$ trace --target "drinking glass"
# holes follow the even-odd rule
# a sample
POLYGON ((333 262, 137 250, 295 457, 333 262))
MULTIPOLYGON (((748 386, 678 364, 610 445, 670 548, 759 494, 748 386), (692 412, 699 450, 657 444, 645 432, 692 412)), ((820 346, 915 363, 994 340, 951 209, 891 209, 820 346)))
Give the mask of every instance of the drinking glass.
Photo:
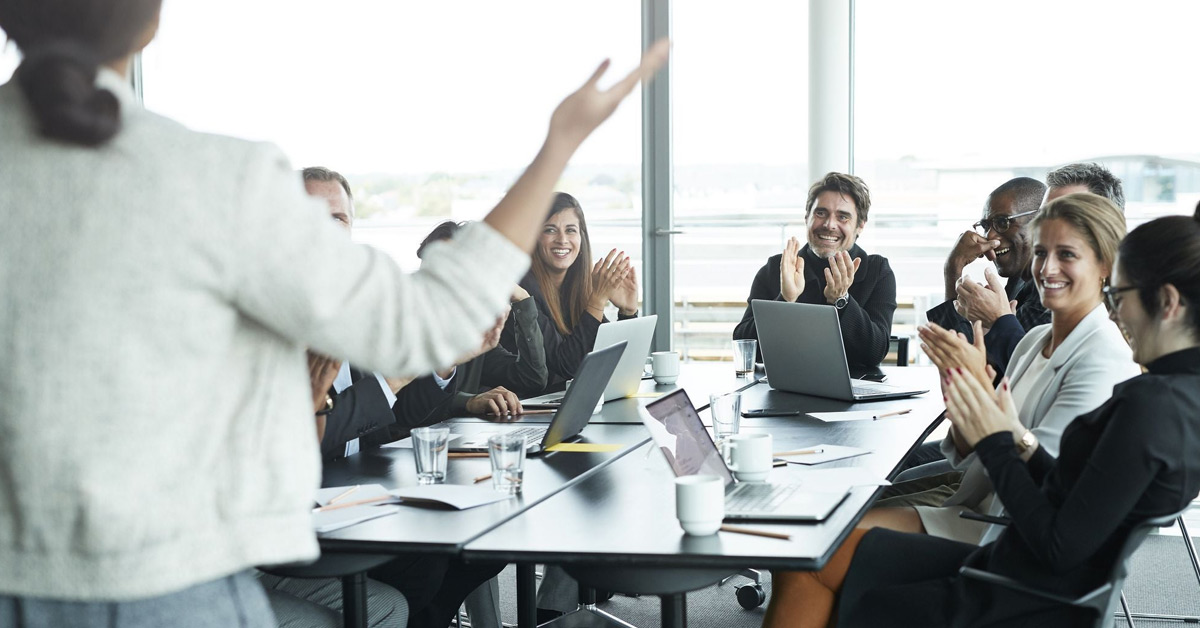
POLYGON ((740 424, 740 400, 741 396, 739 392, 730 393, 710 396, 709 410, 712 422, 715 439, 719 442, 728 436, 739 432, 740 424))
POLYGON ((733 357, 737 377, 749 377, 753 376, 757 351, 757 341, 753 339, 746 340, 733 340, 733 357))
POLYGON ((423 427, 414 429, 411 433, 414 457, 419 485, 435 484, 444 482, 447 468, 449 428, 441 427, 423 427))
POLYGON ((509 494, 521 494, 523 484, 523 468, 526 456, 526 440, 524 436, 511 433, 498 433, 488 438, 488 450, 492 473, 492 485, 495 490, 509 494))

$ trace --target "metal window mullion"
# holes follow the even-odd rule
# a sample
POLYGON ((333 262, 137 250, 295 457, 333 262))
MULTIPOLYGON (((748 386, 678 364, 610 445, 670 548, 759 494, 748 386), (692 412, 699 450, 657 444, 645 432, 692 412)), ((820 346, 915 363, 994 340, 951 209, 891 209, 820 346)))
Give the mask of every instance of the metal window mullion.
MULTIPOLYGON (((669 350, 672 345, 673 317, 673 245, 671 232, 673 228, 672 170, 671 157, 670 68, 668 64, 649 85, 642 87, 642 222, 644 272, 643 281, 643 306, 645 313, 658 315, 652 351, 669 350)), ((642 45, 643 51, 660 38, 670 36, 670 0, 642 0, 642 45)))

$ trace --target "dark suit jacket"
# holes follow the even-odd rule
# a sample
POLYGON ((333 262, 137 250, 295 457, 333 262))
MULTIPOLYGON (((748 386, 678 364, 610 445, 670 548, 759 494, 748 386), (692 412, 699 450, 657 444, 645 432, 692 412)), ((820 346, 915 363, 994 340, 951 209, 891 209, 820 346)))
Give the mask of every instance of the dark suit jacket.
MULTIPOLYGON (((895 277, 886 258, 879 255, 869 255, 856 244, 848 251, 852 257, 863 259, 849 292, 849 303, 838 313, 848 363, 855 366, 877 366, 882 362, 888 350, 893 315, 897 306, 895 277)), ((772 256, 758 272, 753 282, 743 318, 734 330, 733 339, 759 339, 750 302, 754 300, 783 300, 780 288, 782 254, 772 256)), ((805 262, 805 288, 796 302, 827 305, 823 292, 826 284, 824 271, 829 265, 828 260, 817 256, 807 244, 799 251, 805 262)), ((761 339, 758 357, 761 361, 761 339)))
MULTIPOLYGON (((1002 376, 1017 345, 1029 329, 1050 322, 1051 314, 1042 304, 1034 282, 1015 277, 1007 282, 1005 289, 1008 299, 1018 301, 1016 315, 1005 315, 998 319, 984 337, 988 358, 997 371, 997 377, 1002 376)), ((969 341, 973 341, 973 333, 970 323, 955 311, 953 303, 947 301, 927 311, 926 318, 944 328, 964 333, 969 341)))
POLYGON ((431 418, 439 419, 438 410, 451 399, 451 392, 443 391, 430 376, 417 379, 401 390, 394 405, 390 407, 382 388, 373 374, 350 367, 352 384, 334 397, 334 409, 327 418, 325 434, 321 442, 321 453, 324 460, 342 457, 347 442, 360 437, 360 449, 367 449, 405 437, 412 428, 429 423, 431 418))

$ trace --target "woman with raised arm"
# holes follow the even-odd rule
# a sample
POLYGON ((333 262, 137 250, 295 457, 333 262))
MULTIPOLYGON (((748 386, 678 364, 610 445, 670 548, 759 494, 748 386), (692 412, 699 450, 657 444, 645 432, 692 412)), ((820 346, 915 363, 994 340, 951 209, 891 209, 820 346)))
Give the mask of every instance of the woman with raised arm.
MULTIPOLYGON (((607 321, 603 311, 610 302, 617 307, 619 320, 637 316, 638 289, 635 270, 625 252, 614 249, 593 265, 587 222, 579 202, 570 194, 559 192, 555 197, 538 238, 531 261, 531 269, 519 286, 532 295, 536 304, 549 374, 547 390, 560 390, 566 380, 573 378, 581 361, 593 349, 599 325, 607 321)), ((500 343, 511 351, 516 349, 516 325, 510 321, 500 343)))
POLYGON ((131 58, 155 37, 160 0, 6 0, 0 3, 0 27, 24 55, 12 81, 0 87, 0 289, 0 338, 5 338, 0 384, 0 625, 78 625, 118 616, 117 625, 148 625, 167 615, 174 626, 273 625, 264 594, 247 571, 251 566, 311 560, 319 554, 308 511, 320 476, 306 348, 392 376, 415 375, 448 365, 473 348, 509 301, 568 158, 628 93, 666 60, 666 42, 651 47, 639 68, 605 92, 596 87, 607 63, 555 109, 546 140, 534 161, 485 220, 427 251, 422 271, 405 275, 386 255, 349 241, 274 146, 198 133, 140 108, 127 78, 131 58))
POLYGON ((1108 305, 1131 343, 1134 358, 1147 372, 1117 385, 1110 400, 1075 419, 1064 431, 1057 460, 1040 445, 1020 419, 1007 377, 997 392, 961 367, 945 372, 948 416, 962 441, 977 453, 1012 520, 995 541, 984 546, 878 528, 854 530, 822 571, 776 584, 763 625, 779 627, 1000 626, 1089 626, 1096 619, 1081 611, 960 577, 958 569, 967 565, 999 574, 1048 592, 1073 598, 1097 586, 1111 570, 1118 551, 1132 528, 1140 522, 1182 510, 1200 490, 1200 391, 1200 217, 1160 217, 1133 230, 1121 244, 1113 278, 1104 291, 1108 305))

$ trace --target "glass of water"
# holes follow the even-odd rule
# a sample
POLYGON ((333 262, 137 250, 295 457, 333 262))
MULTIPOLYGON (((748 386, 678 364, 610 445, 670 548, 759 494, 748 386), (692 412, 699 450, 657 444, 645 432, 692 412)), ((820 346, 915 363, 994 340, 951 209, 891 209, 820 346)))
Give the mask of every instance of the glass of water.
POLYGON ((719 442, 728 436, 739 433, 740 423, 740 393, 735 391, 730 393, 710 396, 709 410, 712 422, 715 439, 719 442))
POLYGON ((435 484, 444 482, 447 469, 449 428, 443 427, 423 427, 413 429, 411 435, 417 474, 419 484, 435 484))
POLYGON ((753 339, 746 340, 733 340, 733 356, 735 367, 737 377, 749 377, 753 376, 757 351, 757 341, 753 339))
POLYGON ((488 450, 492 473, 492 485, 495 490, 512 495, 522 494, 523 478, 523 468, 526 456, 526 440, 524 436, 508 432, 492 435, 488 440, 488 450))

